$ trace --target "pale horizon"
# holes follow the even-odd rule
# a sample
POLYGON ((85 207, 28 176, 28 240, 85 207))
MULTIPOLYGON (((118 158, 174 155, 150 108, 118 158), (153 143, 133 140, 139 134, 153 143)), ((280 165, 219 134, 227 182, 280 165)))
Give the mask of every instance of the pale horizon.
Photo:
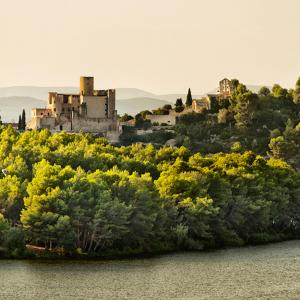
POLYGON ((0 15, 0 32, 2 36, 0 86, 78 86, 80 75, 95 76, 95 88, 138 88, 157 94, 184 93, 189 87, 194 94, 205 93, 215 88, 219 80, 225 77, 238 79, 245 84, 270 86, 277 83, 287 88, 293 88, 300 73, 300 20, 298 16, 300 9, 300 2, 296 0, 263 0, 246 1, 230 0, 226 1, 212 0, 208 1, 194 0, 185 1, 181 0, 148 1, 128 0, 98 1, 94 0, 80 1, 61 0, 45 1, 29 0, 22 2, 13 0, 3 3, 0 15))

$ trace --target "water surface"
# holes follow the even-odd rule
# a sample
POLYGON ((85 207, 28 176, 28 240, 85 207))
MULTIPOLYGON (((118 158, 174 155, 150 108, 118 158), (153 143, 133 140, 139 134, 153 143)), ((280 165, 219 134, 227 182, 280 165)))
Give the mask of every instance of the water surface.
POLYGON ((145 259, 88 262, 80 261, 13 261, 6 260, 0 261, 0 299, 40 299, 85 299, 217 299, 300 299, 300 241, 288 242, 263 246, 223 250, 205 253, 185 253, 169 255, 145 259))

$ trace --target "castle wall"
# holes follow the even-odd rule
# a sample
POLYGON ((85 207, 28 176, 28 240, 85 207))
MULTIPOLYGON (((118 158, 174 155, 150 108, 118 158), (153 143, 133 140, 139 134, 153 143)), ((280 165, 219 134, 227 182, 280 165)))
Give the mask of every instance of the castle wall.
POLYGON ((81 96, 81 103, 85 103, 86 105, 86 117, 89 118, 107 118, 107 97, 105 96, 81 96))
POLYGON ((34 130, 43 129, 47 129, 52 130, 56 125, 56 117, 46 116, 41 117, 40 116, 36 117, 32 117, 32 119, 28 123, 26 126, 26 128, 34 130))
POLYGON ((40 125, 39 123, 39 128, 43 129, 46 128, 50 130, 55 127, 56 123, 56 121, 55 117, 44 117, 39 119, 40 125))
POLYGON ((174 114, 170 114, 168 115, 148 115, 147 114, 146 119, 151 121, 152 125, 154 123, 158 123, 160 126, 163 123, 170 125, 175 125, 176 123, 176 115, 174 114))
POLYGON ((71 120, 65 119, 64 117, 64 122, 62 118, 58 125, 54 128, 53 129, 58 131, 61 130, 78 132, 83 131, 83 132, 98 133, 104 133, 108 131, 118 131, 118 125, 116 121, 108 120, 110 119, 95 120, 80 118, 75 118, 71 120))

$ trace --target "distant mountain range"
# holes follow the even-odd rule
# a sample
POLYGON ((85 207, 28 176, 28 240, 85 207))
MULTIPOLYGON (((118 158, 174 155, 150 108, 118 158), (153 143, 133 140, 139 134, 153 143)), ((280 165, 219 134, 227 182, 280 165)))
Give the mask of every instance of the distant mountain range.
MULTIPOLYGON (((19 115, 24 107, 27 117, 27 121, 31 116, 31 108, 38 107, 42 108, 47 106, 48 91, 54 91, 64 93, 78 93, 78 87, 48 87, 26 86, 17 86, 13 87, 0 87, 0 115, 4 122, 17 122, 19 115)), ((187 94, 166 94, 160 95, 134 88, 117 88, 116 91, 117 98, 116 103, 116 107, 120 115, 126 113, 134 115, 143 110, 152 110, 167 104, 171 104, 175 103, 177 98, 182 98, 184 102, 187 94)), ((253 92, 257 92, 261 86, 248 86, 253 92)), ((199 97, 202 95, 193 95, 194 99, 199 97)), ((212 93, 217 92, 217 88, 216 90, 209 92, 212 93)))
POLYGON ((29 97, 10 96, 12 97, 0 97, 0 114, 2 121, 7 122, 13 122, 17 123, 18 121, 18 116, 22 113, 22 109, 24 108, 26 112, 27 117, 27 121, 31 115, 31 108, 36 107, 40 107, 42 108, 46 106, 46 102, 35 98, 29 97))

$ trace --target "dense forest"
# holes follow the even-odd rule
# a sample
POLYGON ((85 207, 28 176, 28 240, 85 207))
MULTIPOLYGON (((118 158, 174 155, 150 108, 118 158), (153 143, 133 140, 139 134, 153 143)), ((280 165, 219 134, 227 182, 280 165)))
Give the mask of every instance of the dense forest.
MULTIPOLYGON (((172 130, 160 130, 144 136, 136 136, 134 129, 147 128, 153 126, 145 119, 146 111, 135 116, 135 128, 125 129, 119 145, 110 145, 105 139, 87 134, 72 134, 64 132, 52 134, 47 130, 18 132, 9 126, 0 125, 0 237, 0 257, 55 256, 90 257, 147 254, 181 250, 197 250, 271 242, 300 237, 300 83, 299 79, 294 90, 287 90, 275 84, 271 90, 264 86, 257 95, 249 90, 244 85, 233 79, 234 91, 230 98, 222 100, 211 98, 211 110, 181 115, 172 130), (176 140, 177 147, 164 146, 165 141, 172 138, 176 140)), ((180 112, 185 109, 182 100, 177 100, 175 110, 180 112)), ((169 105, 153 113, 166 114, 173 107, 169 105)), ((192 95, 189 89, 185 106, 191 105, 192 95)), ((122 118, 129 120, 134 118, 127 115, 122 118)))
POLYGON ((285 162, 276 158, 266 158, 251 151, 224 153, 206 156, 182 146, 177 148, 167 147, 156 148, 152 145, 133 144, 128 146, 111 146, 104 139, 85 134, 51 133, 47 130, 18 133, 10 127, 2 126, 0 130, 0 168, 4 170, 0 177, 0 257, 24 257, 32 255, 97 256, 132 255, 181 250, 194 250, 262 243, 297 238, 300 234, 300 174, 285 162))

